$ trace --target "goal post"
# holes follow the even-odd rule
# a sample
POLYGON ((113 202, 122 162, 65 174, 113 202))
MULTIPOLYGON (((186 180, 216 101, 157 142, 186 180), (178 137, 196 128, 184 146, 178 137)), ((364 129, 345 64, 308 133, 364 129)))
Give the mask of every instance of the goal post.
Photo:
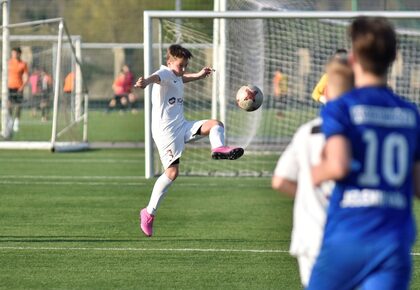
MULTIPOLYGON (((196 163, 200 168, 189 168, 182 173, 229 176, 236 175, 269 176, 274 168, 277 158, 288 143, 297 126, 317 115, 320 105, 315 103, 311 99, 309 91, 323 72, 325 62, 334 50, 341 47, 350 48, 346 34, 346 27, 351 19, 358 16, 380 16, 395 20, 420 19, 420 12, 359 11, 355 12, 318 12, 282 11, 144 11, 144 73, 147 77, 157 69, 159 64, 154 57, 154 41, 155 26, 174 19, 182 19, 183 27, 178 27, 186 37, 180 42, 188 48, 192 43, 201 43, 214 44, 223 41, 213 39, 221 36, 217 32, 217 21, 212 35, 204 35, 194 27, 188 27, 187 22, 191 20, 203 19, 212 20, 219 19, 228 20, 226 31, 231 33, 227 36, 226 61, 211 64, 216 67, 222 64, 226 74, 222 76, 223 80, 218 79, 219 85, 228 87, 226 105, 218 98, 219 111, 226 110, 226 128, 228 145, 232 144, 246 147, 245 156, 238 161, 213 163, 209 157, 209 144, 187 145, 185 157, 189 163, 190 157, 197 152, 192 159, 199 158, 196 163), (233 105, 234 93, 239 84, 244 85, 248 81, 261 86, 266 98, 261 109, 254 113, 242 113, 233 105), (286 65, 290 75, 288 97, 280 105, 285 115, 278 120, 271 118, 278 109, 270 87, 273 68, 279 64, 276 60, 276 53, 288 54, 282 57, 281 64, 286 65), (262 43, 251 36, 255 33, 275 34, 272 39, 262 38, 262 43), (258 64, 252 67, 247 59, 253 51, 257 53, 253 56, 258 59, 258 64), (271 31, 267 20, 272 20, 277 26, 275 31, 271 31), (232 20, 249 22, 235 25, 232 20), (240 128, 245 124, 251 124, 252 128, 240 128), (239 27, 237 31, 230 31, 234 25, 239 27), (260 54, 256 47, 260 47, 264 50, 260 54), (258 30, 249 31, 254 25, 258 30), (251 50, 250 54, 246 55, 246 49, 251 50)), ((150 178, 161 172, 159 158, 155 152, 151 132, 151 86, 145 89, 145 177, 150 178)), ((397 90, 415 101, 413 91, 410 85, 411 81, 403 71, 413 76, 419 73, 410 63, 405 63, 406 68, 392 70, 401 74, 397 76, 393 75, 395 85, 402 84, 402 88, 397 90)), ((213 83, 207 91, 206 84, 202 84, 187 92, 187 83, 184 109, 191 100, 195 103, 200 102, 189 97, 194 94, 200 94, 202 90, 206 89, 201 98, 214 99, 214 91, 219 86, 213 83)), ((405 39, 407 45, 399 49, 408 50, 416 50, 409 46, 420 39, 420 32, 407 33, 400 29, 397 34, 405 39)), ((208 109, 200 108, 201 115, 195 115, 188 110, 187 114, 204 119, 215 117, 215 105, 212 101, 208 109)), ((170 36, 162 38, 165 45, 180 39, 170 36)), ((199 60, 200 55, 191 60, 192 65, 199 60)), ((219 49, 213 46, 213 62, 217 54, 214 50, 219 49)), ((208 53, 201 56, 208 61, 208 53)), ((185 167, 183 154, 181 167, 185 167)), ((168 31, 173 26, 168 24, 168 31)))
MULTIPOLYGON (((81 36, 71 36, 62 18, 48 19, 7 25, 8 35, 3 40, 8 47, 17 46, 22 48, 22 60, 26 62, 28 67, 28 81, 23 92, 23 100, 20 105, 21 111, 20 115, 11 116, 12 109, 8 109, 7 96, 8 92, 7 87, 2 86, 2 97, 6 96, 2 102, 2 139, 0 143, 0 149, 45 149, 55 151, 81 150, 88 148, 87 137, 88 95, 86 85, 83 81, 83 77, 81 65, 81 36), (71 91, 66 92, 63 87, 66 76, 72 71, 74 76, 70 84, 71 91), (20 129, 10 126, 17 122, 15 118, 19 118, 20 129)), ((3 71, 7 71, 9 52, 3 50, 2 61, 3 71)))

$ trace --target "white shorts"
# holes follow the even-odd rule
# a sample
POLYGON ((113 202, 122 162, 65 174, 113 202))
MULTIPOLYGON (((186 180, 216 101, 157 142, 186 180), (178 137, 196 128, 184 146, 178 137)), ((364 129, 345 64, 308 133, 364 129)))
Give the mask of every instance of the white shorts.
POLYGON ((180 130, 180 133, 176 135, 174 140, 171 140, 163 138, 155 139, 155 143, 157 147, 160 157, 162 163, 165 170, 176 160, 181 157, 183 151, 186 143, 202 138, 203 136, 196 134, 200 128, 207 120, 201 120, 199 121, 185 121, 183 125, 180 130))

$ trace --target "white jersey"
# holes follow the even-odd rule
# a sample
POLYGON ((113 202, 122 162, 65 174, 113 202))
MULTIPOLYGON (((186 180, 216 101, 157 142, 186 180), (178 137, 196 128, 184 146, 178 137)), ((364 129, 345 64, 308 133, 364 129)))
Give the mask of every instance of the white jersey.
POLYGON ((328 198, 332 190, 333 182, 328 182, 315 189, 312 184, 311 171, 312 166, 320 163, 322 150, 326 140, 320 130, 321 118, 317 118, 301 126, 295 134, 292 141, 280 158, 273 175, 294 181, 298 183, 294 204, 292 239, 290 249, 290 253, 295 256, 305 255, 313 257, 318 255, 322 240, 328 202, 328 198))
POLYGON ((166 66, 162 65, 158 71, 153 74, 158 75, 160 79, 160 84, 154 84, 152 90, 152 134, 157 145, 162 142, 169 143, 174 141, 179 133, 185 121, 183 109, 183 102, 184 86, 182 77, 176 75, 166 66))
POLYGON ((152 90, 152 135, 159 152, 160 158, 165 170, 177 159, 180 158, 185 147, 185 143, 195 140, 200 137, 197 132, 206 120, 194 121, 187 121, 184 116, 183 108, 184 96, 184 86, 182 77, 176 75, 167 67, 162 65, 160 69, 153 74, 159 76, 160 80, 160 84, 154 84, 152 90))

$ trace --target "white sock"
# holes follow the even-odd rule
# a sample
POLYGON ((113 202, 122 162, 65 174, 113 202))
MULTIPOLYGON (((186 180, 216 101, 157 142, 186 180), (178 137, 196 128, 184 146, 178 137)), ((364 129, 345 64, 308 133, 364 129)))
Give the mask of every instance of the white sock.
POLYGON ((18 131, 19 129, 19 120, 20 119, 16 118, 15 117, 13 125, 13 129, 14 131, 18 131))
POLYGON ((219 125, 216 125, 211 128, 209 133, 209 137, 212 149, 224 146, 224 127, 219 125))
POLYGON ((153 189, 149 203, 147 207, 147 212, 150 214, 155 215, 156 212, 160 204, 166 195, 166 193, 173 181, 167 177, 165 173, 163 173, 156 181, 154 186, 153 189))

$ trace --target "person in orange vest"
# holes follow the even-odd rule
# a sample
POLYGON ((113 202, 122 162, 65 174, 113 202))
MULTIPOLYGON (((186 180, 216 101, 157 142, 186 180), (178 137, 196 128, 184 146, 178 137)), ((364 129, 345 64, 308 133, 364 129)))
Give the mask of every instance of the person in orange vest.
POLYGON ((74 79, 75 75, 73 71, 70 71, 65 78, 64 83, 63 92, 66 94, 71 94, 74 90, 74 79))
POLYGON ((14 47, 11 52, 11 58, 8 63, 8 81, 9 97, 8 101, 9 113, 12 118, 13 122, 13 131, 16 132, 19 130, 19 121, 21 113, 21 105, 23 101, 23 92, 24 88, 28 81, 28 67, 26 62, 22 61, 21 58, 22 50, 18 47, 14 47))
POLYGON ((66 76, 64 80, 63 93, 62 107, 66 107, 70 104, 71 104, 74 92, 75 80, 75 75, 74 71, 70 71, 66 76))
POLYGON ((276 113, 276 117, 281 118, 283 117, 282 109, 283 110, 287 102, 288 80, 287 76, 280 68, 274 72, 274 75, 272 79, 272 84, 273 94, 274 100, 279 111, 276 113))

